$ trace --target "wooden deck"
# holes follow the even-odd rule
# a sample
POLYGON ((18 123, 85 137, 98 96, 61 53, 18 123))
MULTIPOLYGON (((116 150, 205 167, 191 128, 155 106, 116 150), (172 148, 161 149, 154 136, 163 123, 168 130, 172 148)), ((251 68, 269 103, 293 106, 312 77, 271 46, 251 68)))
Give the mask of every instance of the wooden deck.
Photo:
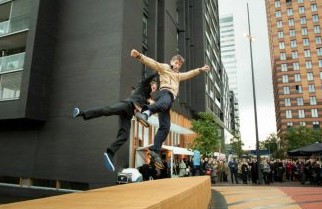
POLYGON ((0 205, 0 209, 83 209, 164 209, 207 209, 211 199, 211 185, 209 176, 200 176, 196 177, 191 177, 164 179, 121 185, 86 191, 82 192, 51 197, 15 203, 0 205))

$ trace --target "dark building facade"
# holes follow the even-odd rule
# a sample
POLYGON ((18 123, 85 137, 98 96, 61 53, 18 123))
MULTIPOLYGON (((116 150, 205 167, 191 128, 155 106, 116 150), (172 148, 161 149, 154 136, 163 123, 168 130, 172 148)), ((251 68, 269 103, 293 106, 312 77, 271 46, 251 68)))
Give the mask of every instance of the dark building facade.
MULTIPOLYGON (((189 119, 192 111, 211 111, 219 120, 223 119, 222 104, 221 76, 219 45, 219 32, 208 29, 208 39, 204 34, 212 21, 212 27, 218 26, 218 20, 207 20, 205 14, 211 14, 218 18, 218 6, 215 0, 192 0, 188 1, 178 0, 97 0, 89 1, 83 0, 71 1, 55 0, 51 1, 39 0, 0 0, 0 126, 0 182, 55 187, 70 189, 87 189, 116 184, 116 173, 108 173, 103 167, 103 153, 110 141, 115 138, 118 127, 118 117, 101 118, 85 122, 81 119, 72 119, 71 114, 72 107, 88 108, 112 104, 125 98, 140 79, 151 71, 130 57, 130 50, 134 48, 161 62, 168 62, 173 55, 179 53, 187 59, 182 71, 202 66, 206 63, 211 66, 212 72, 200 75, 189 81, 183 82, 180 87, 180 95, 173 106, 173 110, 189 119)), ((118 168, 129 166, 129 142, 117 154, 115 158, 118 168)))

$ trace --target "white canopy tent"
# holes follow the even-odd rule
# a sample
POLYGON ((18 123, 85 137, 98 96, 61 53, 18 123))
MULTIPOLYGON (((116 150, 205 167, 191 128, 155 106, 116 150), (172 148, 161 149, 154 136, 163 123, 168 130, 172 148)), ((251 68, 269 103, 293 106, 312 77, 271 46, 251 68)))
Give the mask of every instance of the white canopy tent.
MULTIPOLYGON (((172 146, 162 145, 161 151, 166 151, 170 152, 171 159, 170 164, 170 168, 171 176, 172 178, 173 172, 173 165, 174 155, 182 155, 193 156, 194 154, 194 152, 189 150, 185 148, 172 146)), ((144 164, 148 164, 148 156, 147 158, 148 149, 154 145, 152 144, 145 147, 140 147, 136 149, 135 160, 135 166, 136 168, 143 165, 144 164)))

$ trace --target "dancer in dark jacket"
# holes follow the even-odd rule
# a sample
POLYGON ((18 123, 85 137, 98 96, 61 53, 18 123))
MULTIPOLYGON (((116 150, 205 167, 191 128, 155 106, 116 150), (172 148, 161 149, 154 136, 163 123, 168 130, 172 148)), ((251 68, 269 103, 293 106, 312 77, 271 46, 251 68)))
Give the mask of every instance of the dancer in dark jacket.
POLYGON ((128 140, 130 133, 131 124, 131 120, 136 111, 141 111, 141 107, 147 104, 147 100, 151 97, 151 91, 157 89, 157 74, 155 73, 140 81, 138 85, 126 99, 117 103, 113 105, 96 108, 86 110, 82 110, 76 106, 73 110, 72 115, 74 118, 82 116, 84 120, 88 120, 104 116, 119 115, 119 129, 115 140, 108 146, 106 151, 104 154, 104 161, 106 168, 110 171, 116 171, 113 162, 113 158, 116 153, 123 144, 128 140))

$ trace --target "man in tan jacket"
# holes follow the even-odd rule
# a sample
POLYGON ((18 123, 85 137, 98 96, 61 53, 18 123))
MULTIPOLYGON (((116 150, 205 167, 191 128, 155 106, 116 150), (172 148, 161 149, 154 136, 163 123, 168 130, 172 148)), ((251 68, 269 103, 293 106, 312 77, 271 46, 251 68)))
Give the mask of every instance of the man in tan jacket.
POLYGON ((158 113, 159 127, 154 139, 154 145, 151 149, 150 155, 156 167, 162 169, 163 167, 162 161, 160 157, 160 151, 162 144, 165 140, 170 130, 171 123, 170 120, 170 109, 174 100, 177 97, 179 89, 179 83, 180 81, 189 79, 197 75, 202 72, 209 72, 209 65, 204 65, 203 67, 188 71, 189 72, 180 73, 179 70, 184 62, 184 58, 180 55, 176 55, 171 59, 170 64, 164 63, 160 63, 138 52, 138 51, 134 49, 130 51, 133 58, 136 58, 143 64, 155 71, 157 71, 160 77, 160 90, 158 94, 158 97, 154 104, 147 105, 143 107, 141 113, 136 113, 137 119, 144 125, 148 127, 149 125, 148 121, 148 117, 155 113, 158 113))

